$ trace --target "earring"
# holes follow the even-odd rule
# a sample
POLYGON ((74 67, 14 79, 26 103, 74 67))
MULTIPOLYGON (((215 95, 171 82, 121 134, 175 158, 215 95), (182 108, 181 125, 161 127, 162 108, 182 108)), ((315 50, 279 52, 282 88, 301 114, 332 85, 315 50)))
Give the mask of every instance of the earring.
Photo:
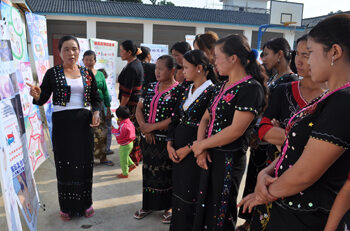
POLYGON ((332 56, 331 66, 334 66, 334 56, 332 56))
POLYGON ((278 57, 277 63, 279 64, 280 63, 280 59, 278 57))
POLYGON ((198 70, 198 73, 200 73, 200 70, 198 70))

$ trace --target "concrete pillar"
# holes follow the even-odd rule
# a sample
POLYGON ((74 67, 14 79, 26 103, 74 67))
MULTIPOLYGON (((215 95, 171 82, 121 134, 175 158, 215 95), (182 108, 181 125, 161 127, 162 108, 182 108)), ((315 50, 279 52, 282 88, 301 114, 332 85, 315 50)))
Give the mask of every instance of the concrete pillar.
POLYGON ((92 19, 88 19, 86 24, 87 26, 87 37, 88 39, 92 38, 96 38, 96 20, 92 19))
POLYGON ((153 44, 153 23, 145 22, 143 25, 143 43, 149 44, 153 44))
POLYGON ((196 29, 196 35, 199 34, 204 34, 205 32, 205 27, 201 26, 197 26, 196 29))
POLYGON ((294 31, 286 31, 288 32, 284 32, 284 37, 288 42, 291 48, 294 49, 295 33, 294 31))
POLYGON ((248 43, 251 47, 252 46, 251 42, 252 44, 252 29, 245 29, 243 33, 246 38, 248 39, 248 43))

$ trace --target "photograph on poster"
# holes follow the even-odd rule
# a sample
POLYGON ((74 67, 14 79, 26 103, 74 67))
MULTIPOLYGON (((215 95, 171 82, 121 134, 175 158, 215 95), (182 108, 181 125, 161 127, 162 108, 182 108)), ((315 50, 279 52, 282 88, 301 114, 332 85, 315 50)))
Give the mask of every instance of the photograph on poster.
POLYGON ((0 76, 0 83, 1 81, 0 88, 0 99, 4 99, 12 97, 14 94, 14 89, 12 85, 11 81, 8 74, 4 76, 0 76))

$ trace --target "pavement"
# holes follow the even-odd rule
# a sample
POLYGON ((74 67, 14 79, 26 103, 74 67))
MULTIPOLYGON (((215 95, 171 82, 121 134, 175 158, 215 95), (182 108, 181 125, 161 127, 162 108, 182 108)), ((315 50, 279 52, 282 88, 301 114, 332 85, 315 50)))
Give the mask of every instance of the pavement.
MULTIPOLYGON (((129 174, 129 178, 125 179, 116 178, 117 174, 121 173, 118 152, 119 146, 114 139, 111 148, 115 153, 107 157, 116 164, 113 166, 96 165, 94 168, 93 187, 93 206, 95 210, 95 216, 91 218, 75 218, 68 222, 62 221, 59 216, 59 209, 57 193, 57 183, 54 164, 49 159, 43 163, 35 173, 35 178, 41 202, 45 204, 46 210, 40 209, 38 219, 38 231, 73 231, 77 230, 100 231, 105 231, 109 230, 118 231, 165 231, 169 230, 169 225, 161 224, 162 212, 155 212, 140 220, 133 219, 133 213, 142 207, 142 165, 138 166, 134 171, 129 174)), ((2 197, 0 197, 0 231, 8 230, 2 197)), ((28 230, 24 222, 22 222, 23 230, 28 230)), ((239 197, 240 199, 243 189, 241 184, 239 197)), ((51 160, 53 160, 53 156, 50 152, 51 160)), ((238 224, 244 222, 239 219, 238 224)), ((245 182, 245 175, 242 181, 245 182)))

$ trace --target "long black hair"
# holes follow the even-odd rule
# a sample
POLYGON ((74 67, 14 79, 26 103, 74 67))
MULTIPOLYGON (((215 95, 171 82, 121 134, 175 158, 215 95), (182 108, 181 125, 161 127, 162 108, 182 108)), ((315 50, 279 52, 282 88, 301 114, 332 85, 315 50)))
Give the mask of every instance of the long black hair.
POLYGON ((83 55, 83 59, 87 56, 93 56, 93 57, 96 62, 96 53, 95 52, 91 50, 86 50, 88 51, 85 51, 83 55))
POLYGON ((131 55, 134 57, 136 56, 138 49, 135 43, 131 40, 127 40, 123 42, 122 41, 121 45, 126 52, 131 51, 131 55))
POLYGON ((284 58, 286 59, 287 63, 291 61, 292 57, 292 51, 290 46, 288 42, 285 38, 279 37, 280 38, 275 38, 270 40, 264 44, 263 49, 264 51, 264 48, 267 48, 271 50, 275 53, 277 53, 281 50, 283 53, 284 58))
POLYGON ((309 33, 308 36, 316 42, 322 44, 324 47, 324 51, 327 52, 331 49, 334 44, 337 44, 342 47, 343 51, 347 56, 348 60, 350 59, 350 40, 349 36, 350 30, 350 15, 346 14, 339 14, 337 15, 331 16, 318 23, 309 33))
POLYGON ((254 53, 249 46, 248 41, 246 37, 242 35, 238 35, 230 35, 226 37, 219 40, 216 44, 218 45, 222 45, 221 51, 229 56, 236 55, 239 59, 241 64, 245 69, 245 71, 261 84, 263 88, 265 97, 263 109, 267 104, 268 89, 265 84, 264 78, 262 75, 254 53))
POLYGON ((137 58, 141 61, 143 62, 147 57, 150 53, 150 48, 144 46, 140 46, 142 47, 140 48, 142 52, 141 54, 137 55, 137 58))
POLYGON ((169 70, 176 69, 177 64, 176 63, 175 59, 172 56, 168 55, 164 55, 160 56, 157 60, 165 60, 165 64, 166 66, 169 70))
POLYGON ((210 79, 213 83, 217 83, 217 77, 212 64, 210 64, 209 59, 205 53, 203 51, 199 50, 192 50, 185 53, 184 58, 185 60, 195 66, 201 65, 203 68, 204 72, 208 72, 207 76, 206 76, 209 81, 210 79))
POLYGON ((183 41, 181 42, 177 42, 171 47, 170 51, 171 53, 174 49, 175 50, 182 54, 183 55, 187 52, 191 50, 192 50, 192 49, 189 43, 183 41))
POLYGON ((64 42, 71 40, 75 41, 76 42, 79 49, 80 51, 80 46, 78 41, 77 38, 71 35, 68 35, 61 37, 59 41, 58 46, 59 51, 60 53, 64 42))

